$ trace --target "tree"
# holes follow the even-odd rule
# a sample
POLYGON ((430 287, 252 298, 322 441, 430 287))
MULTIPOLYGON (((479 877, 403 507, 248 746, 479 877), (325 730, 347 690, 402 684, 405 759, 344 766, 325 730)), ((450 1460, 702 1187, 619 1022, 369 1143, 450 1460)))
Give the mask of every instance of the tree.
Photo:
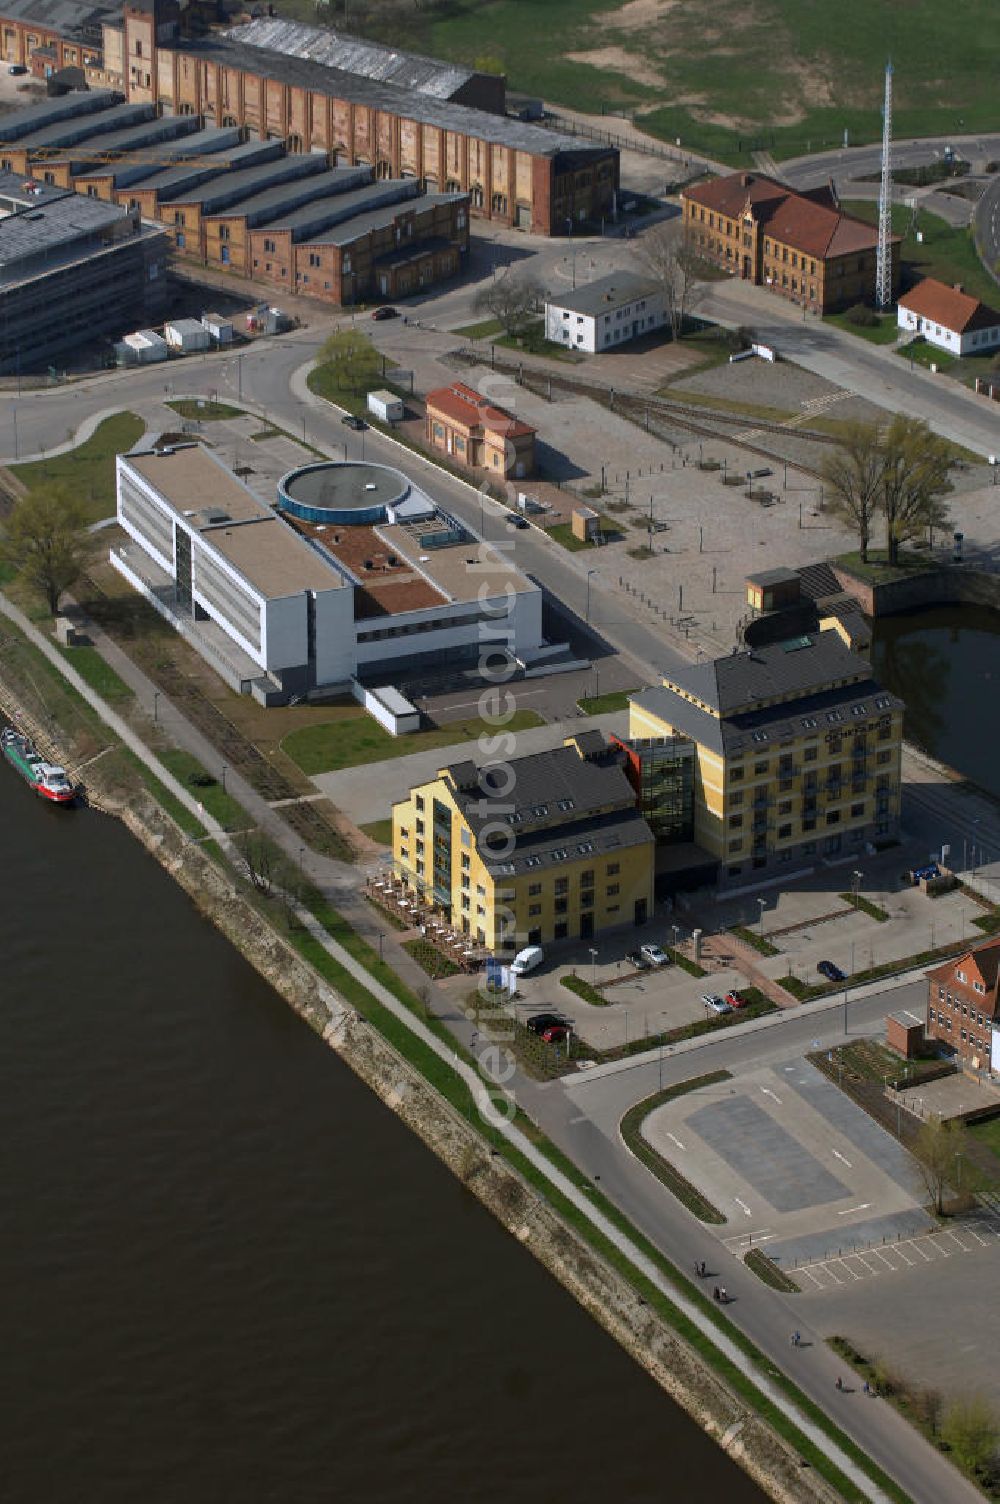
POLYGON ((946 1121, 936 1116, 922 1124, 915 1141, 913 1148, 927 1191, 933 1202, 936 1214, 942 1215, 945 1191, 948 1186, 960 1184, 962 1157, 968 1150, 968 1135, 964 1124, 958 1121, 946 1121))
POLYGON ((958 1459, 974 1474, 990 1474, 996 1469, 1000 1432, 996 1415, 986 1400, 978 1395, 955 1401, 946 1409, 941 1425, 941 1436, 958 1459))
POLYGON ((886 430, 884 441, 880 507, 885 520, 888 563, 897 564, 900 545, 930 529, 946 526, 949 519, 944 497, 953 489, 949 478, 950 456, 948 443, 931 432, 925 421, 897 415, 886 430))
POLYGON ((507 269, 502 275, 492 280, 479 289, 474 300, 475 312, 487 313, 501 324, 505 334, 513 336, 519 333, 537 312, 544 296, 542 285, 535 278, 525 275, 516 275, 507 269))
POLYGON ((31 489, 15 504, 0 534, 0 556, 14 568, 31 591, 44 599, 51 614, 56 615, 60 599, 80 578, 92 551, 86 508, 74 491, 66 484, 50 483, 31 489))
POLYGON ((668 223, 660 223, 649 229, 642 237, 638 246, 638 256, 648 274, 660 286, 673 339, 678 339, 683 332, 686 319, 707 291, 701 273, 701 263, 690 240, 668 223))
POLYGON ((368 338, 357 330, 345 329, 331 334, 320 348, 318 359, 319 366, 329 368, 334 381, 339 388, 354 391, 370 386, 380 375, 380 356, 368 338))
POLYGON ((861 562, 867 562, 869 544, 882 493, 883 473, 883 431, 878 423, 869 424, 854 421, 847 428, 837 449, 823 461, 822 470, 823 478, 831 493, 830 511, 851 526, 858 536, 861 562))

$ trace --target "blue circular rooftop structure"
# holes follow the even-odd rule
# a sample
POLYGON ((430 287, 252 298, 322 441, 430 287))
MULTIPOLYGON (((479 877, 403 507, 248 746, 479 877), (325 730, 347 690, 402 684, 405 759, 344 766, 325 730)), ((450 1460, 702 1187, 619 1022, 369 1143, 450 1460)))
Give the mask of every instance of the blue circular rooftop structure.
POLYGON ((324 524, 351 525, 372 525, 388 521, 388 510, 403 501, 410 491, 410 483, 402 473, 388 466, 367 463, 322 461, 297 468, 284 476, 278 484, 278 507, 305 521, 324 524))

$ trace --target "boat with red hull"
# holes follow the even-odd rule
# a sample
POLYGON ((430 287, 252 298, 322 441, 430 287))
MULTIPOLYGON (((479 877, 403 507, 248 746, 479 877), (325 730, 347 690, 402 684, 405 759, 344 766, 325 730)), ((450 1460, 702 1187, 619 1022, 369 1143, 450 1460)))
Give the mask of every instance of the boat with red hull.
POLYGON ((14 727, 8 726, 0 734, 0 749, 3 755, 39 797, 58 804, 68 804, 74 802, 78 791, 63 768, 44 759, 28 738, 14 727))

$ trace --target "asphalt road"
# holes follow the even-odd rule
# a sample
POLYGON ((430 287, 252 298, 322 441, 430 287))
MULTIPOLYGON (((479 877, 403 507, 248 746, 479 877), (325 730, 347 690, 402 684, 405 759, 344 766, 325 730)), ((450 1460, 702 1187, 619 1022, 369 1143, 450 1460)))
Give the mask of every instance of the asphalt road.
MULTIPOLYGON (((782 178, 792 186, 801 189, 822 186, 832 177, 838 185, 881 172, 881 146, 874 144, 789 159, 779 164, 782 178)), ((929 165, 942 159, 946 148, 950 146, 957 155, 970 162, 974 170, 987 162, 1000 160, 1000 135, 987 136, 946 136, 893 142, 892 157, 894 168, 911 168, 929 165)))

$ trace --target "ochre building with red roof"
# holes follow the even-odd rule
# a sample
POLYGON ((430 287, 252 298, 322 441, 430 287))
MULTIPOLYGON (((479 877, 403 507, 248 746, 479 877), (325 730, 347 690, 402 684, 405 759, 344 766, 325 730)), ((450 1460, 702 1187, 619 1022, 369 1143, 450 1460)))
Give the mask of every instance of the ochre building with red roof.
MULTIPOLYGON (((877 236, 876 228, 841 211, 831 186, 800 193, 762 174, 736 173, 687 188, 681 194, 686 235, 697 253, 732 275, 765 287, 810 311, 825 314, 874 300, 877 236)), ((892 291, 895 299, 899 277, 899 237, 892 237, 892 291)))
POLYGON ((426 398, 426 439, 431 446, 445 452, 457 464, 503 478, 521 478, 534 473, 536 429, 493 403, 465 383, 457 383, 431 391, 426 398))

